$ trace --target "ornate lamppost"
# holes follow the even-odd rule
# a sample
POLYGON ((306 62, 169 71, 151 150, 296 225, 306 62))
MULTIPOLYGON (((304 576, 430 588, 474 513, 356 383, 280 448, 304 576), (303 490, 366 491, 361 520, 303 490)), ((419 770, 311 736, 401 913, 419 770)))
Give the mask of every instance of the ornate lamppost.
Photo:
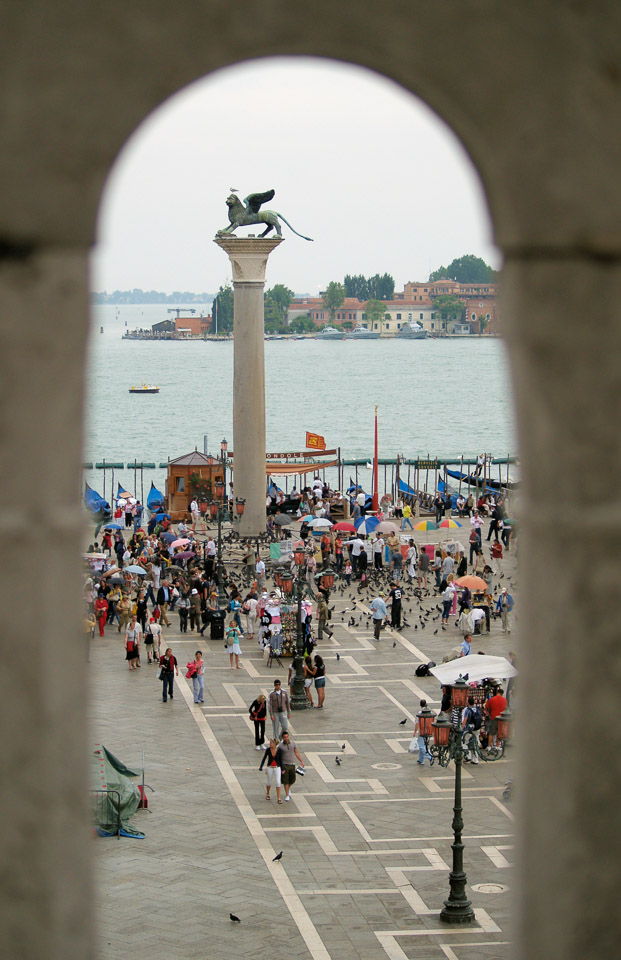
MULTIPOLYGON (((463 853, 464 847, 462 836, 464 826, 461 790, 461 771, 465 755, 463 734, 461 722, 462 710, 466 705, 470 690, 467 683, 460 677, 451 687, 451 717, 441 712, 436 718, 428 708, 424 708, 417 716, 420 731, 433 761, 437 760, 442 767, 447 767, 452 759, 455 763, 455 784, 452 828, 454 833, 452 869, 449 875, 450 892, 440 913, 440 918, 443 922, 454 925, 472 923, 475 919, 474 911, 465 891, 467 878, 463 866, 463 853), (433 735, 433 745, 427 745, 433 735)), ((511 714, 508 708, 499 716, 497 739, 500 746, 487 751, 481 750, 476 735, 472 732, 467 733, 467 750, 486 762, 495 761, 503 755, 505 743, 510 737, 511 714)))
MULTIPOLYGON (((296 567, 295 588, 295 596, 297 604, 296 619, 296 640, 293 664, 294 674, 293 689, 291 701, 291 710, 305 710, 309 706, 304 687, 303 665, 304 651, 304 631, 302 621, 302 602, 305 595, 315 598, 313 593, 303 574, 303 570, 306 557, 304 544, 294 548, 294 562, 296 567)), ((285 569, 278 572, 276 576, 276 584, 285 592, 293 595, 294 591, 293 575, 290 570, 285 569)), ((327 590, 332 589, 334 582, 334 571, 327 569, 317 577, 317 584, 327 590)))
POLYGON ((230 510, 226 490, 226 468, 228 444, 225 438, 221 442, 221 453, 220 460, 222 467, 222 477, 214 480, 215 499, 210 501, 209 508, 211 519, 217 521, 218 526, 217 543, 217 563, 216 567, 218 580, 218 604, 220 608, 224 608, 226 600, 223 584, 223 578, 224 570, 222 558, 222 522, 228 522, 232 524, 239 521, 245 510, 245 499, 236 497, 235 504, 235 511, 230 510))

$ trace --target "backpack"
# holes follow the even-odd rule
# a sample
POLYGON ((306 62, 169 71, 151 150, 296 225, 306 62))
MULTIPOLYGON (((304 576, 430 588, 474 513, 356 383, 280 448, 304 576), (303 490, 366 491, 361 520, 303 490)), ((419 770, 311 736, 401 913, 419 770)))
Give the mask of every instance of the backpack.
POLYGON ((469 708, 469 721, 473 727, 474 730, 479 730, 482 726, 482 717, 479 708, 477 706, 469 708))
POLYGON ((431 668, 435 666, 435 662, 431 661, 426 664, 421 663, 415 670, 415 675, 419 677, 431 676, 431 668))

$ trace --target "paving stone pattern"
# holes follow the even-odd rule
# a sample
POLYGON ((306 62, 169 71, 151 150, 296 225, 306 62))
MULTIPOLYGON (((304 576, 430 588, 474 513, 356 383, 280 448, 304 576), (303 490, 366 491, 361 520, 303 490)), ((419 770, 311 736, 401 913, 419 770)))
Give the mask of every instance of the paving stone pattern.
MULTIPOLYGON (((475 926, 451 927, 439 922, 439 911, 449 891, 454 768, 421 767, 407 750, 420 697, 425 695, 434 711, 439 708, 439 686, 433 678, 416 678, 414 671, 421 659, 438 661, 461 639, 454 625, 434 636, 439 620, 414 631, 416 600, 404 602, 411 625, 397 634, 387 628, 376 643, 364 617, 373 591, 365 598, 335 589, 334 637, 319 644, 328 675, 325 709, 293 713, 291 729, 308 771, 295 785, 290 804, 267 802, 247 706, 261 690, 268 694, 277 675, 286 683, 286 669, 268 669, 252 639, 243 643, 242 671, 231 671, 222 643, 179 632, 176 613, 164 633, 182 667, 172 702, 163 703, 155 665, 129 672, 117 627, 107 627, 105 638, 93 640, 90 655, 92 737, 130 765, 139 765, 144 750, 150 810, 137 812, 132 823, 147 834, 145 839, 96 839, 97 957, 101 960, 181 960, 281 956, 320 960, 489 960, 509 957, 512 842, 511 801, 502 800, 502 788, 513 771, 512 751, 500 762, 463 767, 465 863, 470 898, 478 914, 475 926), (183 668, 198 647, 206 660, 205 706, 196 706, 183 668), (476 892, 472 885, 499 884, 499 892, 476 892), (353 596, 356 600, 355 625, 349 624, 353 596), (242 919, 239 925, 229 921, 230 911, 242 919), (272 856, 283 850, 282 861, 272 864, 272 856)), ((494 620, 491 634, 476 638, 472 649, 500 655, 517 648, 517 623, 508 637, 494 620)), ((507 577, 515 574, 515 558, 504 560, 507 577)))

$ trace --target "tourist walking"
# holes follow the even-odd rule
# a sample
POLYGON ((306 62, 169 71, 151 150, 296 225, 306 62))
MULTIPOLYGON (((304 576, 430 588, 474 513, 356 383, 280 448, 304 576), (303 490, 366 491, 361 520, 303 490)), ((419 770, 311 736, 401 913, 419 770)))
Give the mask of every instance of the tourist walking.
POLYGON ((135 616, 132 616, 129 624, 126 629, 125 636, 124 645, 126 652, 126 658, 130 670, 137 669, 140 665, 139 661, 140 649, 140 641, 142 637, 142 632, 135 616))
POLYGON ((304 662, 303 666, 304 670, 304 683, 305 691, 309 704, 314 708, 314 703, 312 695, 312 690, 316 669, 313 664, 311 654, 306 654, 304 658, 304 662))
POLYGON ((283 733, 282 742, 277 746, 277 751, 280 755, 280 764, 282 768, 282 782, 285 788, 285 802, 290 801, 291 787, 296 783, 296 758, 302 768, 304 768, 304 763, 298 751, 295 741, 291 741, 288 730, 283 733))
POLYGON ((167 579, 163 579, 162 586, 158 589, 157 596, 157 604, 160 610, 160 618, 169 628, 171 625, 167 615, 168 606, 171 600, 171 592, 167 579))
POLYGON ((190 600, 187 592, 183 592, 177 602, 177 606, 179 617, 179 628, 181 633, 187 633, 188 618, 190 609, 190 600))
POLYGON ((272 737, 265 752, 258 770, 262 770, 266 763, 266 799, 270 800, 270 791, 272 786, 276 787, 277 800, 279 804, 283 803, 281 796, 282 758, 282 754, 278 753, 279 740, 272 737))
POLYGON ((413 539, 410 539, 408 543, 408 548, 406 560, 406 571, 410 583, 413 583, 416 578, 416 573, 418 561, 418 551, 413 539))
POLYGON ((501 592, 496 607, 501 616, 502 630, 503 633, 510 633, 510 614, 514 603, 512 595, 508 593, 507 587, 504 587, 501 592))
POLYGON ((314 658, 314 683, 318 698, 318 703, 316 709, 323 709, 325 698, 326 672, 325 663, 320 655, 316 655, 314 658))
POLYGON ((194 669, 192 677, 193 692, 195 704, 204 703, 204 662, 201 650, 196 650, 195 657, 193 663, 194 669))
POLYGON ((231 620, 226 635, 226 648, 230 658, 230 669, 241 669, 239 662, 239 658, 242 654, 240 643, 240 632, 235 620, 231 620))
POLYGON ((385 543, 382 537, 378 535, 375 538, 373 542, 373 562, 375 570, 380 571, 383 569, 383 554, 385 543))
POLYGON ((389 597, 391 601, 391 627, 397 630, 401 630, 402 606, 402 591, 397 581, 390 584, 391 589, 390 590, 389 597))
POLYGON ((444 625, 448 624, 451 611, 456 595, 456 590, 451 579, 448 583, 442 595, 443 610, 441 623, 444 625))
POLYGON ((255 744, 255 749, 260 750, 265 748, 265 728, 267 712, 266 696, 261 693, 257 697, 251 704, 249 708, 250 719, 254 722, 255 744))
POLYGON ((257 591, 261 592, 264 586, 265 580, 265 563, 261 558, 259 553, 256 554, 255 572, 257 591))
POLYGON ((108 615, 108 603, 104 595, 103 591, 100 591, 94 604, 94 611, 98 624, 100 637, 104 637, 104 628, 106 624, 108 615))
POLYGON ((172 650, 169 646, 160 658, 160 665, 159 678, 162 682, 162 686, 163 690, 162 695, 163 702, 167 702, 168 697, 173 700, 174 679, 175 673, 178 678, 179 673, 177 659, 173 654, 172 650))
POLYGON ((277 679, 274 682, 274 687, 269 696, 269 708, 270 716, 273 726, 273 735, 275 739, 278 739, 280 733, 288 732, 288 720, 290 716, 289 694, 281 689, 281 680, 277 679))
POLYGON ((320 594, 317 607, 318 624, 317 629, 317 640, 323 640, 323 632, 327 633, 328 636, 331 640, 333 636, 333 631, 329 629, 327 624, 330 617, 330 613, 326 599, 324 595, 320 594))
POLYGON ((244 601, 243 610, 246 616, 246 634, 248 638, 253 638, 255 634, 257 626, 257 617, 258 601, 255 593, 251 591, 244 601))
POLYGON ((428 575, 430 563, 430 559, 428 553, 424 550, 422 550, 419 557, 418 566, 418 586, 424 585, 425 590, 428 588, 428 575))
POLYGON ((372 614, 374 630, 374 639, 379 641, 381 628, 387 616, 387 609, 385 601, 385 594, 381 591, 378 596, 371 602, 370 607, 372 614))
POLYGON ((405 529, 407 523, 410 529, 413 529, 412 518, 412 511, 411 506, 406 501, 403 507, 401 531, 403 532, 405 529))

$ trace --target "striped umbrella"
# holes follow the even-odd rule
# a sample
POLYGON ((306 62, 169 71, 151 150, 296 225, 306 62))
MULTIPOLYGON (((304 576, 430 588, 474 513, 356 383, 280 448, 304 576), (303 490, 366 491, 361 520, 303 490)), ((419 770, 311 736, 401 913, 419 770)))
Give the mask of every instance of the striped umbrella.
POLYGON ((448 518, 441 521, 441 522, 438 526, 442 528, 453 529, 459 528, 463 525, 453 519, 448 518))
POLYGON ((376 517, 370 516, 366 516, 354 522, 356 529, 359 534, 367 535, 373 532, 379 525, 379 521, 376 517))
POLYGON ((426 519, 416 523, 413 528, 418 531, 426 531, 437 530, 438 526, 435 522, 431 520, 426 519))

